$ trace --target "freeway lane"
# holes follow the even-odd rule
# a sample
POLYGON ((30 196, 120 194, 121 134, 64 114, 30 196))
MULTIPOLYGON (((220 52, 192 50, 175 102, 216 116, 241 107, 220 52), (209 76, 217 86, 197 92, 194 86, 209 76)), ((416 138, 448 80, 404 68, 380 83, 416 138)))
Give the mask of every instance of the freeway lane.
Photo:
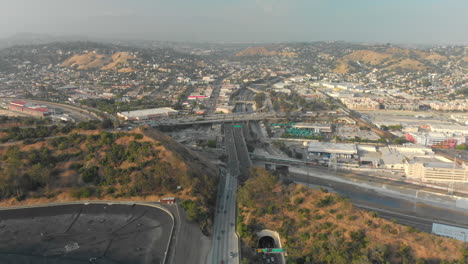
POLYGON ((239 256, 238 238, 235 231, 236 215, 236 203, 237 181, 237 177, 239 174, 239 168, 238 159, 234 137, 232 123, 224 127, 226 149, 228 156, 228 170, 226 174, 224 186, 220 191, 220 195, 218 198, 217 210, 215 216, 214 231, 212 248, 210 254, 208 263, 218 264, 221 263, 239 264, 240 261, 239 256))
POLYGON ((216 112, 216 108, 217 102, 220 92, 224 78, 224 77, 217 79, 213 84, 213 90, 208 102, 207 107, 207 113, 210 114, 214 113, 216 112))
MULTIPOLYGON (((86 109, 66 104, 62 104, 53 102, 43 101, 28 99, 22 99, 16 98, 16 100, 20 100, 28 102, 30 102, 38 104, 42 104, 50 106, 64 110, 64 112, 68 113, 73 117, 74 117, 76 121, 101 120, 103 119, 94 113, 90 112, 89 109, 86 109)), ((13 99, 10 98, 0 98, 1 99, 6 102, 7 102, 13 99)), ((91 110, 98 111, 97 109, 93 109, 91 110)))

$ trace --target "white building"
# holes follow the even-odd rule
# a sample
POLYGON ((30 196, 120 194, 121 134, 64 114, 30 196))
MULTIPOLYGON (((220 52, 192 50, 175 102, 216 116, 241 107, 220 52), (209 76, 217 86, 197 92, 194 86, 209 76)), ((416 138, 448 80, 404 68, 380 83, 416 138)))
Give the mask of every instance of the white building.
POLYGON ((464 164, 460 165, 456 165, 452 162, 428 162, 406 161, 405 164, 405 173, 408 178, 412 178, 424 181, 447 182, 468 182, 468 168, 464 164))
POLYGON ((162 117, 166 117, 170 116, 175 115, 179 112, 171 108, 165 107, 162 108, 157 108, 140 110, 123 112, 117 113, 118 117, 122 118, 122 119, 131 121, 135 121, 139 123, 146 124, 150 123, 151 120, 156 120, 162 117))
POLYGON ((452 133, 456 134, 467 135, 468 133, 468 126, 455 125, 443 124, 431 124, 430 127, 431 131, 437 132, 448 133, 452 133))
POLYGON ((355 144, 341 143, 317 142, 310 142, 308 148, 308 152, 309 154, 321 157, 323 159, 329 159, 332 155, 338 158, 351 159, 358 159, 358 153, 357 148, 355 144))

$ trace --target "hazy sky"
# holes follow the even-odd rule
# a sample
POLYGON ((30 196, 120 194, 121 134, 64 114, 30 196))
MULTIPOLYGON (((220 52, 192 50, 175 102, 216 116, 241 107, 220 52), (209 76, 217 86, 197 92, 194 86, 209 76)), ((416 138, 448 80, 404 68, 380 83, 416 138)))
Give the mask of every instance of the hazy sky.
POLYGON ((468 0, 0 0, 0 38, 8 37, 17 33, 27 32, 60 35, 80 35, 92 37, 204 42, 275 42, 298 41, 337 40, 364 42, 418 43, 445 43, 468 44, 468 0))

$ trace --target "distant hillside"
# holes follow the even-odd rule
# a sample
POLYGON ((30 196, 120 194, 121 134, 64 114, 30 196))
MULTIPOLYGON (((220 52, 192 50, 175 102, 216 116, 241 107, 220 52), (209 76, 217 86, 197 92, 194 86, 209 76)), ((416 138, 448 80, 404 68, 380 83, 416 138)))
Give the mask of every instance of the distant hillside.
POLYGON ((204 230, 208 231, 215 204, 218 180, 216 168, 210 163, 171 139, 155 131, 138 130, 133 133, 110 133, 97 130, 84 131, 74 130, 61 136, 59 135, 51 139, 29 144, 22 143, 0 149, 0 203, 4 205, 28 204, 81 199, 130 200, 145 200, 156 201, 163 197, 177 197, 182 200, 191 200, 191 219, 200 222, 204 230))
POLYGON ((251 47, 243 50, 235 54, 236 57, 253 56, 278 56, 289 57, 293 57, 297 56, 297 53, 289 51, 280 51, 270 50, 265 47, 261 46, 257 46, 259 47, 251 47))
POLYGON ((361 50, 352 53, 343 57, 344 60, 355 61, 357 61, 372 65, 376 65, 381 64, 386 60, 391 59, 392 55, 386 53, 382 53, 369 50, 361 50))
POLYGON ((354 71, 355 69, 351 64, 356 63, 369 70, 373 68, 378 68, 391 71, 395 70, 414 71, 425 71, 433 68, 434 65, 442 61, 444 62, 448 60, 448 58, 440 54, 421 51, 417 50, 394 47, 382 50, 373 50, 365 49, 352 52, 345 55, 336 61, 335 66, 333 71, 337 73, 349 73, 354 71))
POLYGON ((271 174, 263 169, 256 168, 251 170, 252 177, 241 187, 238 193, 239 214, 238 223, 238 230, 244 243, 244 256, 249 259, 249 263, 258 263, 260 257, 253 252, 251 248, 257 246, 258 239, 254 234, 259 231, 265 229, 275 230, 279 233, 288 255, 288 263, 445 263, 464 263, 463 256, 468 251, 463 251, 463 242, 420 232, 412 228, 379 218, 377 214, 355 209, 351 203, 344 198, 326 191, 314 190, 301 185, 293 184, 283 184, 271 174))
POLYGON ((277 55, 277 52, 273 51, 270 51, 264 47, 250 47, 235 54, 235 56, 239 57, 242 56, 273 56, 277 55))
POLYGON ((117 52, 111 55, 104 54, 100 54, 95 52, 88 52, 88 53, 76 55, 72 56, 61 64, 64 67, 75 67, 78 69, 91 69, 112 70, 116 70, 127 69, 124 71, 132 71, 127 65, 130 61, 136 57, 126 52, 117 52))

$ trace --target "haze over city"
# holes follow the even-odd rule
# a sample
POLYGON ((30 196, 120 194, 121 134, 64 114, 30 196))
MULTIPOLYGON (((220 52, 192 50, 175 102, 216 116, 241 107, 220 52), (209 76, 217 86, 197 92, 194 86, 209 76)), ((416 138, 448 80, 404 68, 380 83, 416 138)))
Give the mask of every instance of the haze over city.
POLYGON ((16 1, 0 0, 0 38, 6 38, 19 33, 36 33, 60 36, 79 36, 85 39, 137 39, 167 41, 210 42, 273 42, 328 41, 339 40, 355 42, 403 43, 418 44, 468 44, 468 23, 465 18, 468 7, 468 1, 462 0, 352 0, 231 0, 227 1, 207 0, 190 1, 186 0, 163 1, 144 0, 136 1, 114 0, 84 0, 80 1, 68 0, 20 0, 16 1))

